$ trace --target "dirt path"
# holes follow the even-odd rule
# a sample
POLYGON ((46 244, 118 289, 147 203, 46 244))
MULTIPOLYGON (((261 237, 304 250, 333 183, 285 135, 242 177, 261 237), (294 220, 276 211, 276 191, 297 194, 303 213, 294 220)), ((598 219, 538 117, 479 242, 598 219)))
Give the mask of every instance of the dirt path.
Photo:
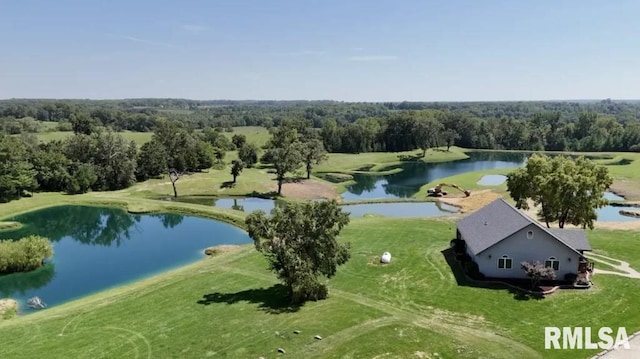
POLYGON ((629 266, 631 265, 627 262, 616 259, 602 255, 593 253, 589 253, 585 255, 588 259, 608 265, 621 272, 610 271, 606 270, 602 270, 597 268, 594 269, 594 274, 608 274, 621 276, 636 279, 640 279, 640 273, 629 266), (619 264, 614 264, 616 262, 619 264))
POLYGON ((501 197, 499 194, 489 189, 486 190, 472 191, 470 197, 445 197, 437 198, 440 202, 454 206, 459 207, 463 213, 472 212, 484 206, 501 197))
MULTIPOLYGON (((300 181, 284 183, 282 189, 282 194, 287 197, 303 199, 339 199, 341 196, 336 193, 334 186, 327 183, 322 182, 310 179, 311 180, 300 180, 300 181)), ((277 184, 274 183, 271 187, 275 192, 277 189, 277 184)))

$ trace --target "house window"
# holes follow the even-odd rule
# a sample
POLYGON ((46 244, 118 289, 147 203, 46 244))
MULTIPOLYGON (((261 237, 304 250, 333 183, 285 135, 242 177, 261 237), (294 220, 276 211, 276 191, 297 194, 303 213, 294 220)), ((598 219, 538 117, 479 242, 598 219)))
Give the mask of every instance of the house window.
POLYGON ((554 257, 548 257, 550 258, 545 261, 545 267, 552 267, 555 271, 559 270, 559 261, 554 257))
POLYGON ((512 258, 506 255, 503 255, 502 257, 498 259, 498 269, 511 269, 512 267, 512 258))
POLYGON ((533 237, 533 231, 529 230, 531 231, 528 231, 526 235, 527 237, 527 239, 532 239, 533 237))

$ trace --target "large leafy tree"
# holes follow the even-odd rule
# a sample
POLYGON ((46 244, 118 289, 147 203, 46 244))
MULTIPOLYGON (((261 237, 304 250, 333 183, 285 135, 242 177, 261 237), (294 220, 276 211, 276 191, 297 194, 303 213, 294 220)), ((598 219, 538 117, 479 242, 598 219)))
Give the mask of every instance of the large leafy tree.
POLYGON ((575 159, 562 156, 552 158, 536 154, 529 158, 526 166, 509 173, 507 181, 507 187, 518 208, 529 209, 529 199, 540 208, 538 214, 546 223, 548 228, 551 222, 558 222, 559 227, 563 228, 567 223, 593 229, 593 223, 597 218, 596 209, 603 207, 607 204, 607 200, 603 198, 604 191, 613 183, 606 167, 600 166, 583 157, 575 159))
POLYGON ((128 142, 119 134, 111 131, 107 131, 103 133, 94 133, 95 147, 96 151, 93 157, 93 163, 96 169, 97 181, 94 187, 99 190, 116 190, 128 187, 135 182, 135 177, 137 146, 133 141, 128 142))
POLYGON ((255 164, 258 162, 258 148, 255 144, 251 143, 246 143, 238 150, 238 156, 241 161, 245 164, 247 168, 251 168, 255 164))
POLYGON ((281 194, 282 187, 287 173, 293 171, 299 167, 302 161, 302 147, 296 129, 290 126, 282 125, 273 130, 271 139, 267 145, 267 149, 263 157, 263 161, 272 164, 275 170, 278 184, 278 194, 281 194))
POLYGON ((164 147, 160 142, 154 139, 142 145, 137 157, 137 162, 136 175, 137 179, 142 181, 150 178, 157 177, 166 172, 167 168, 167 154, 164 147))
POLYGON ((441 131, 443 131, 443 125, 439 122, 433 118, 429 117, 425 118, 420 118, 415 122, 413 135, 417 146, 423 151, 423 158, 426 154, 426 152, 429 148, 437 146, 438 141, 437 141, 441 131))
POLYGON ((162 120, 157 123, 152 140, 156 141, 164 147, 167 167, 180 172, 191 171, 196 171, 209 168, 213 165, 213 159, 216 154, 220 152, 224 154, 223 148, 210 144, 216 142, 216 139, 224 139, 228 141, 225 136, 211 129, 204 131, 211 136, 216 138, 209 140, 206 134, 202 138, 173 122, 166 121, 162 120))
POLYGON ((231 169, 231 174, 233 177, 233 183, 236 183, 237 176, 239 176, 242 171, 244 167, 242 160, 237 159, 233 161, 231 169))
POLYGON ((302 144, 301 148, 303 161, 306 167, 307 179, 311 178, 310 177, 313 166, 319 164, 323 161, 327 159, 327 153, 325 149, 321 140, 317 139, 310 139, 302 144))
POLYGON ((335 275, 338 266, 347 262, 350 257, 350 244, 338 242, 337 238, 341 230, 349 221, 348 213, 342 211, 341 207, 334 201, 321 201, 323 202, 293 203, 283 207, 276 207, 268 217, 263 211, 252 212, 246 219, 249 235, 254 241, 256 249, 264 254, 269 263, 269 267, 286 286, 291 300, 299 303, 308 300, 317 300, 326 298, 328 293, 327 287, 320 280, 321 276, 329 278, 335 275))
POLYGON ((66 188, 69 177, 68 169, 71 162, 66 156, 64 152, 64 144, 60 141, 51 141, 51 142, 40 144, 33 149, 30 160, 36 173, 36 179, 40 190, 57 191, 61 191, 66 188))
POLYGON ((0 134, 0 202, 5 202, 15 198, 19 198, 25 190, 31 190, 35 189, 37 184, 35 180, 36 171, 34 170, 32 165, 28 160, 28 154, 27 147, 21 138, 6 136, 0 134))
POLYGON ((243 134, 236 134, 232 136, 232 142, 236 148, 236 149, 240 149, 241 148, 245 145, 246 141, 246 136, 243 134))

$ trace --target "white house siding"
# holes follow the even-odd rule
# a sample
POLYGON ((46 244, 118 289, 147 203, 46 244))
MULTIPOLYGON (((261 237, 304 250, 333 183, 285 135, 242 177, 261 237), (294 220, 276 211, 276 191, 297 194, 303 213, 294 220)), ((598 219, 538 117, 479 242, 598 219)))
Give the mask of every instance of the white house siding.
POLYGON ((525 272, 520 268, 520 263, 524 261, 532 262, 537 261, 543 263, 550 257, 555 257, 559 262, 559 268, 556 272, 556 279, 563 280, 566 273, 577 273, 578 266, 580 255, 569 248, 536 226, 532 224, 517 232, 491 247, 482 252, 477 257, 470 253, 469 254, 478 264, 480 272, 487 277, 500 278, 527 278, 525 272), (498 260, 504 255, 508 255, 512 260, 512 269, 498 269, 498 260), (530 239, 527 238, 527 231, 532 231, 534 236, 530 239))

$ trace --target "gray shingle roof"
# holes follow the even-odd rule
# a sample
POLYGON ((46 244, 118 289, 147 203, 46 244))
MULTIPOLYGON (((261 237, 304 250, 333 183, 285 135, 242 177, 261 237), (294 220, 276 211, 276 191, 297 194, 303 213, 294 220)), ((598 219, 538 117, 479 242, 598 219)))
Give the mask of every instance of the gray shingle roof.
POLYGON ((475 256, 479 253, 501 241, 505 238, 531 224, 534 224, 574 250, 592 250, 583 230, 575 229, 549 229, 542 226, 536 221, 511 205, 503 199, 497 199, 486 206, 458 221, 457 228, 466 242, 467 246, 475 256))
POLYGON ((524 216, 516 209, 501 198, 492 202, 486 206, 458 221, 457 227, 466 242, 467 247, 471 249, 472 253, 475 255, 492 246, 508 236, 531 224, 531 220, 524 216))
POLYGON ((587 239, 585 231, 578 229, 570 229, 550 228, 546 230, 555 236, 561 239, 565 243, 576 250, 581 251, 593 251, 587 239))

